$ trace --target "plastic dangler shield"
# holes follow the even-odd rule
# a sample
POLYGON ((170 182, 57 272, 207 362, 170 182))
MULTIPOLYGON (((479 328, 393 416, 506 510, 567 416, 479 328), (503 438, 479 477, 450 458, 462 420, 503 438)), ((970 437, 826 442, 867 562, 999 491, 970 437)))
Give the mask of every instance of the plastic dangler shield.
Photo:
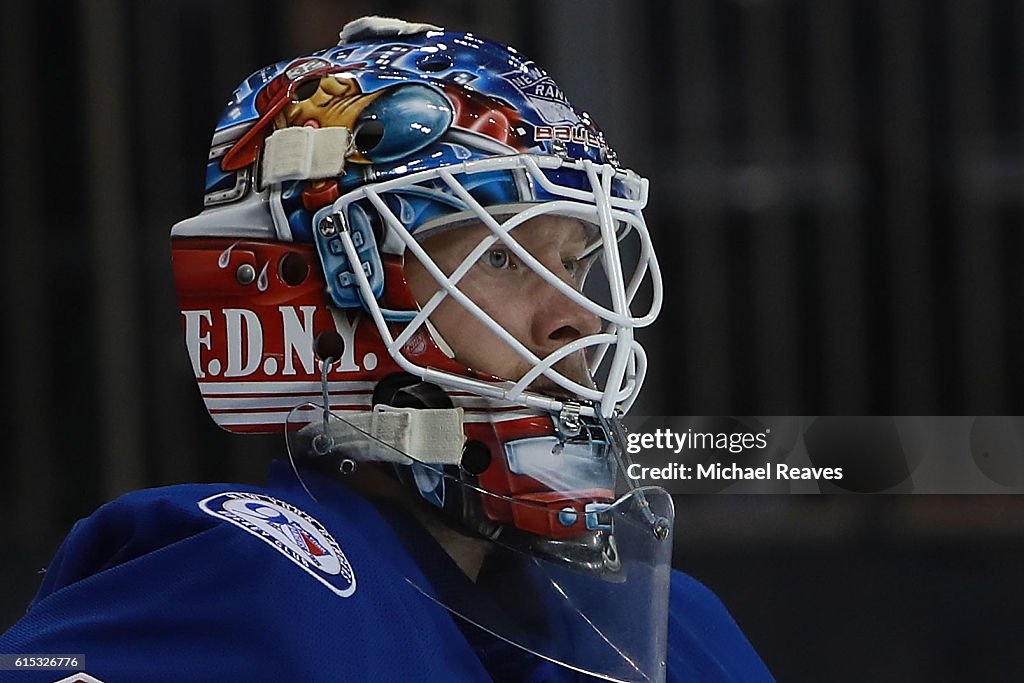
MULTIPOLYGON (((544 537, 502 528, 493 539, 478 539, 488 547, 480 573, 472 580, 446 564, 443 568, 433 563, 416 561, 424 575, 406 578, 424 597, 441 605, 470 624, 528 652, 573 670, 613 681, 662 681, 665 677, 673 511, 672 499, 663 489, 652 487, 634 490, 609 503, 595 503, 584 498, 559 504, 558 509, 514 496, 499 496, 475 486, 472 477, 464 477, 457 466, 428 464, 385 443, 340 416, 311 403, 296 407, 288 417, 287 440, 289 454, 300 481, 307 462, 357 478, 364 463, 390 463, 424 472, 465 500, 477 500, 487 509, 507 508, 515 517, 546 521, 554 529, 584 515, 583 533, 559 537, 544 537)), ((408 550, 419 560, 413 543, 408 550)))

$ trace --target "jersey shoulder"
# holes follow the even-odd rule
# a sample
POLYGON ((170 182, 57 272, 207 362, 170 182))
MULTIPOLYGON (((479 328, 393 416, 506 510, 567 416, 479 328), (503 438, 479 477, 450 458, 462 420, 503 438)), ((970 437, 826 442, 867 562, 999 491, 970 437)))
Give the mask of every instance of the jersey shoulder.
POLYGON ((773 677, 720 599, 706 586, 692 577, 674 569, 671 578, 668 641, 668 675, 670 681, 774 681, 773 677))
POLYGON ((0 652, 71 652, 84 654, 88 673, 102 680, 370 680, 382 675, 391 680, 486 680, 479 663, 447 612, 415 592, 404 578, 412 563, 365 500, 339 493, 328 503, 319 503, 292 486, 260 488, 236 484, 176 486, 132 492, 106 505, 76 525, 58 551, 26 616, 0 638, 0 652), (396 649, 395 644, 412 633, 437 632, 438 638, 420 639, 396 649))
POLYGON ((74 525, 45 572, 43 581, 33 605, 55 592, 90 577, 190 539, 214 526, 215 520, 200 513, 195 501, 206 495, 225 489, 225 485, 179 485, 134 491, 104 505, 74 525))

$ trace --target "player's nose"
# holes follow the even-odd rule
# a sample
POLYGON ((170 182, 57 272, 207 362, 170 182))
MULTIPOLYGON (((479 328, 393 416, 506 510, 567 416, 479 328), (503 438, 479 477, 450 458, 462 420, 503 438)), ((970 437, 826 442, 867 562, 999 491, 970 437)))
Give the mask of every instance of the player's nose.
MULTIPOLYGON (((531 327, 531 334, 534 348, 541 356, 546 355, 577 339, 600 332, 601 326, 599 318, 559 291, 552 284, 542 281, 535 289, 535 305, 531 327)), ((575 288, 571 280, 566 283, 575 288)))

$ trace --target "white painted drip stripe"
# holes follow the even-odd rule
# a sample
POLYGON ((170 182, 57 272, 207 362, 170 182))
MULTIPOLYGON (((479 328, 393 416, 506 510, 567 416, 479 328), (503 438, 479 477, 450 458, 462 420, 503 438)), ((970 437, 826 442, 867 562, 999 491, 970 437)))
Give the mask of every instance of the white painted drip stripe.
MULTIPOLYGON (((317 381, 302 381, 298 382, 198 382, 203 395, 265 394, 272 395, 297 394, 321 394, 321 383, 317 381)), ((373 382, 347 381, 328 381, 328 391, 334 393, 344 391, 372 391, 377 384, 373 382)))
MULTIPOLYGON (((276 424, 284 424, 289 414, 288 412, 233 412, 229 413, 214 413, 214 419, 219 424, 228 426, 237 425, 276 424)), ((519 419, 535 417, 535 413, 504 413, 491 416, 485 415, 465 415, 464 422, 471 423, 504 422, 519 419)), ((343 413, 347 408, 332 406, 332 410, 337 410, 343 413)))

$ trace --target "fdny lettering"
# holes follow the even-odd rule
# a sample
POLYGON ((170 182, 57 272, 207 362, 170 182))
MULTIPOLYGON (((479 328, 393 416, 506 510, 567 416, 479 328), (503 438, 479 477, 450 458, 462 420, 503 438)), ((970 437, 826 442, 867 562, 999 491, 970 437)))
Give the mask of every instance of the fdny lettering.
POLYGON ((280 306, 279 311, 282 317, 284 366, 282 375, 292 375, 296 373, 293 361, 297 355, 306 374, 312 374, 315 370, 313 347, 313 315, 316 307, 310 306, 302 306, 301 311, 304 318, 300 321, 294 307, 288 306, 280 306))
POLYGON ((344 312, 332 308, 331 311, 336 330, 339 334, 344 342, 344 348, 340 363, 335 366, 335 370, 339 372, 356 372, 362 370, 355 360, 355 326, 351 318, 344 312))
POLYGON ((185 321, 184 325, 187 350, 193 366, 194 375, 201 380, 206 377, 201 365, 202 354, 203 348, 208 351, 212 348, 210 335, 211 315, 210 310, 182 310, 185 321))
POLYGON ((251 375, 257 371, 262 360, 263 340, 263 331, 258 317, 253 311, 242 309, 224 309, 223 313, 226 323, 227 345, 227 366, 224 372, 225 377, 241 377, 251 375), (242 352, 243 344, 246 350, 244 361, 242 352))
MULTIPOLYGON (((219 310, 183 310, 186 345, 196 378, 218 377, 231 378, 247 377, 260 373, 267 376, 317 376, 318 368, 313 348, 315 332, 314 322, 316 306, 277 306, 277 316, 265 313, 262 319, 255 311, 241 308, 227 308, 219 310)), ((356 362, 355 349, 356 327, 345 313, 332 310, 334 327, 344 342, 344 353, 340 363, 333 365, 333 372, 353 372, 362 369, 356 362)))

